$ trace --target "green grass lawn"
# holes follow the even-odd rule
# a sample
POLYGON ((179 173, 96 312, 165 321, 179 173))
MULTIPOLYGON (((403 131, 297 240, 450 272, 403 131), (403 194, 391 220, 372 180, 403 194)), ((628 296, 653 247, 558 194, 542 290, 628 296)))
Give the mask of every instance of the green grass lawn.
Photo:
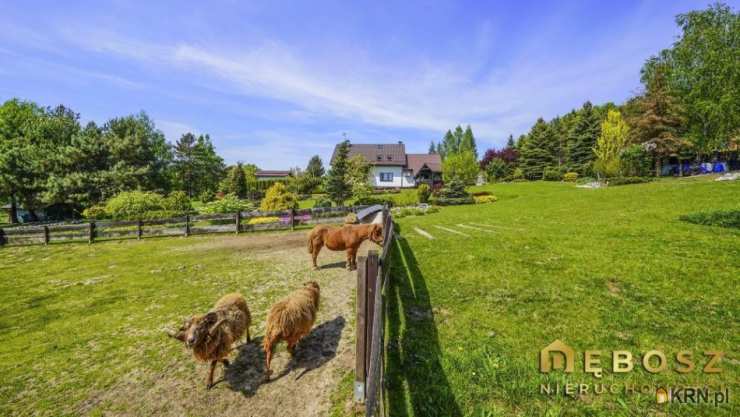
MULTIPOLYGON (((267 309, 271 304, 309 279, 318 280, 322 287, 322 299, 337 306, 349 297, 331 300, 339 279, 351 283, 341 265, 313 272, 305 246, 305 231, 231 235, 219 235, 111 241, 92 244, 59 244, 0 248, 0 375, 0 416, 144 415, 181 415, 196 416, 237 415, 256 406, 258 398, 241 392, 247 374, 237 367, 228 383, 207 392, 204 387, 206 367, 193 361, 180 344, 165 336, 164 329, 176 329, 188 315, 205 312, 225 293, 237 291, 245 295, 253 316, 252 337, 259 343, 267 309)), ((319 313, 317 325, 338 320, 330 314, 334 306, 326 304, 319 313)), ((279 389, 283 383, 295 388, 294 375, 260 388, 262 392, 279 389)), ((319 257, 323 265, 343 259, 343 252, 327 253, 319 257)), ((353 316, 347 312, 343 337, 353 337, 353 316)), ((258 399, 263 407, 273 399, 258 399)), ((244 365, 259 366, 260 361, 244 365)))
POLYGON ((578 189, 569 184, 539 182, 489 185, 481 188, 492 191, 500 200, 494 204, 448 207, 436 214, 399 219, 401 234, 394 255, 393 274, 388 289, 387 402, 393 416, 627 416, 666 415, 689 416, 739 416, 740 276, 740 230, 697 225, 677 220, 680 215, 700 211, 740 208, 740 182, 714 182, 711 177, 660 180, 653 183, 598 189, 578 189), (655 395, 593 394, 571 396, 539 394, 541 382, 729 386, 731 393, 730 405, 656 405, 655 395), (652 348, 668 354, 669 371, 650 375, 638 364, 630 374, 611 373, 611 350, 629 350, 638 358, 652 348), (558 338, 577 350, 576 371, 566 376, 562 371, 542 375, 538 369, 538 351, 558 338), (726 351, 721 374, 702 374, 704 349, 726 351), (604 376, 599 379, 583 371, 583 351, 600 349, 604 376), (698 370, 684 375, 674 372, 676 351, 692 350, 698 370), (421 236, 415 227, 433 235, 434 241, 421 236))

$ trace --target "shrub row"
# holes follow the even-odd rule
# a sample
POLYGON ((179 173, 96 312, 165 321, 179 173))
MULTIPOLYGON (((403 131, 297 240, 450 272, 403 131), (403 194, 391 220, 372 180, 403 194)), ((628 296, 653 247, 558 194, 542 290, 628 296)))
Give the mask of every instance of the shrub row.
POLYGON ((712 226, 717 226, 731 228, 736 228, 740 229, 740 210, 727 210, 723 211, 719 211, 694 213, 678 217, 680 220, 696 224, 712 226))
POLYGON ((608 186, 615 186, 624 185, 646 183, 651 182, 653 179, 650 177, 616 177, 608 179, 608 186))

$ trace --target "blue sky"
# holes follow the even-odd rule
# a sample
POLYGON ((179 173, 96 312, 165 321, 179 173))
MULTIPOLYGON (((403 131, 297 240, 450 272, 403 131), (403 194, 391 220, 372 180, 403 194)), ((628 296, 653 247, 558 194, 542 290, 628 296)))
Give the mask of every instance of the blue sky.
POLYGON ((707 1, 660 1, 451 2, 262 1, 81 1, 75 2, 3 1, 0 17, 0 102, 15 96, 45 105, 65 104, 81 114, 82 119, 100 121, 145 110, 171 142, 187 131, 210 134, 219 153, 229 162, 251 162, 266 170, 305 165, 312 154, 320 154, 325 162, 344 131, 354 143, 405 141, 410 152, 426 152, 430 140, 438 141, 446 130, 458 124, 472 124, 481 154, 486 147, 503 145, 508 135, 525 133, 537 117, 551 118, 585 102, 621 102, 639 90, 639 69, 646 58, 671 44, 678 34, 674 21, 675 14, 706 7, 707 1))

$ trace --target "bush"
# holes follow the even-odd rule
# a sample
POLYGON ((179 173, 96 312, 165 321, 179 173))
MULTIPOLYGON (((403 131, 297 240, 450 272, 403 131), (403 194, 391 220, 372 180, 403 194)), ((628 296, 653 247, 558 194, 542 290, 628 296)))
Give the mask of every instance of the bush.
POLYGON ((250 218, 246 223, 250 225, 263 224, 276 223, 280 221, 280 217, 269 216, 265 216, 267 217, 256 217, 250 218))
POLYGON ((134 220, 144 218, 149 211, 160 211, 164 209, 164 199, 161 195, 151 192, 132 191, 128 192, 122 192, 108 200, 105 207, 105 211, 109 214, 111 218, 118 220, 134 220))
POLYGON ((328 197, 324 196, 324 197, 319 198, 316 202, 314 206, 316 208, 329 208, 332 206, 332 202, 328 197))
POLYGON ((170 193, 167 197, 163 199, 163 209, 166 210, 179 213, 186 213, 191 211, 192 207, 191 202, 186 193, 182 191, 177 191, 170 193))
POLYGON ((511 174, 511 170, 510 165, 506 163, 503 159, 499 158, 493 158, 486 167, 486 173, 488 181, 498 181, 502 180, 507 177, 511 174))
POLYGON ((548 167, 544 169, 543 176, 543 180, 548 181, 559 181, 562 179, 562 175, 559 168, 555 167, 548 167))
POLYGON ((419 203, 428 203, 429 199, 431 195, 431 190, 427 183, 421 183, 417 189, 417 196, 419 203))
POLYGON ((277 182, 268 189, 265 196, 260 205, 260 210, 265 211, 272 211, 294 209, 298 207, 298 198, 296 194, 289 192, 284 184, 280 182, 277 182))
POLYGON ((184 216, 187 213, 168 210, 151 210, 141 215, 138 219, 141 220, 152 220, 167 219, 184 216))
POLYGON ((711 226, 715 226, 740 229, 740 210, 728 210, 724 211, 702 212, 685 215, 679 217, 680 220, 696 224, 711 226))
POLYGON ((83 210, 82 215, 84 218, 91 219, 106 219, 110 217, 110 216, 106 210, 105 206, 101 205, 96 205, 87 208, 83 210))
POLYGON ((254 208, 253 204, 246 200, 241 200, 234 194, 227 194, 221 199, 210 202, 204 205, 201 211, 208 214, 227 213, 235 213, 237 212, 253 210, 254 208))
POLYGON ((398 207, 407 206, 413 206, 418 204, 419 202, 418 194, 416 190, 403 190, 403 191, 391 197, 394 206, 400 206, 398 207))
POLYGON ((433 204, 442 205, 452 205, 473 204, 475 199, 465 190, 465 186, 463 182, 455 179, 453 179, 446 184, 440 191, 438 196, 436 196, 431 200, 433 204))
POLYGON ((649 176, 651 173, 651 157, 648 151, 640 144, 636 144, 627 147, 621 151, 620 157, 621 165, 621 174, 627 177, 640 177, 649 176))
POLYGON ((523 180, 524 178, 524 173, 522 169, 518 167, 516 168, 515 168, 511 176, 512 180, 523 180))
POLYGON ((394 200, 395 195, 389 194, 375 194, 365 198, 356 200, 354 203, 356 205, 388 205, 389 207, 393 207, 396 201, 394 200))
POLYGON ((344 224, 354 224, 358 223, 357 213, 348 213, 344 218, 344 224))
POLYGON ((473 198, 476 204, 491 203, 498 201, 496 197, 492 195, 482 195, 478 196, 473 196, 473 198))
POLYGON ((653 178, 647 177, 617 177, 609 179, 608 184, 610 186, 615 186, 633 184, 637 184, 651 182, 653 178))
POLYGON ((578 178, 578 173, 574 172, 568 172, 563 175, 563 180, 567 182, 576 182, 578 178))
POLYGON ((439 208, 433 207, 422 208, 420 207, 406 207, 400 208, 393 209, 392 214, 394 218, 401 218, 411 216, 418 216, 435 213, 439 211, 439 208))
POLYGON ((473 204, 476 202, 472 196, 460 197, 448 197, 438 196, 431 199, 433 204, 442 206, 457 205, 473 204))

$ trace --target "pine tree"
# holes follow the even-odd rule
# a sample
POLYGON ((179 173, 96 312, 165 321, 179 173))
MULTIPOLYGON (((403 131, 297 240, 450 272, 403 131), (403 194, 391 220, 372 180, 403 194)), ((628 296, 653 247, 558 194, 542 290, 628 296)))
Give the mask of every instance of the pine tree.
POLYGON ((314 155, 310 160, 307 166, 306 170, 306 174, 318 178, 322 178, 325 172, 321 158, 317 155, 314 155))
POLYGON ((568 136, 567 149, 567 158, 569 169, 582 175, 589 175, 592 168, 592 164, 595 158, 593 150, 600 132, 600 121, 593 108, 590 102, 586 102, 579 112, 578 120, 568 136))
POLYGON ((459 152, 459 143, 460 143, 449 129, 445 134, 443 139, 440 145, 441 149, 439 153, 443 159, 447 156, 459 152))
POLYGON ((538 179, 542 179, 545 169, 551 167, 556 164, 556 160, 554 156, 554 143, 556 140, 552 127, 541 118, 539 118, 528 135, 526 140, 522 146, 519 160, 519 164, 526 178, 534 180, 538 179))
POLYGON ((514 139, 512 134, 510 134, 507 141, 506 148, 515 148, 516 146, 514 139))
POLYGON ((345 140, 338 145, 336 154, 332 162, 331 168, 327 174, 325 181, 325 190, 333 202, 337 205, 342 205, 345 201, 351 197, 351 186, 348 180, 348 157, 350 145, 349 140, 345 140))
POLYGON ((429 147, 428 154, 436 154, 437 152, 437 148, 434 141, 432 140, 429 147))
POLYGON ((478 158, 478 154, 476 142, 470 125, 467 125, 462 137, 460 144, 460 151, 468 151, 472 152, 476 159, 478 158))

